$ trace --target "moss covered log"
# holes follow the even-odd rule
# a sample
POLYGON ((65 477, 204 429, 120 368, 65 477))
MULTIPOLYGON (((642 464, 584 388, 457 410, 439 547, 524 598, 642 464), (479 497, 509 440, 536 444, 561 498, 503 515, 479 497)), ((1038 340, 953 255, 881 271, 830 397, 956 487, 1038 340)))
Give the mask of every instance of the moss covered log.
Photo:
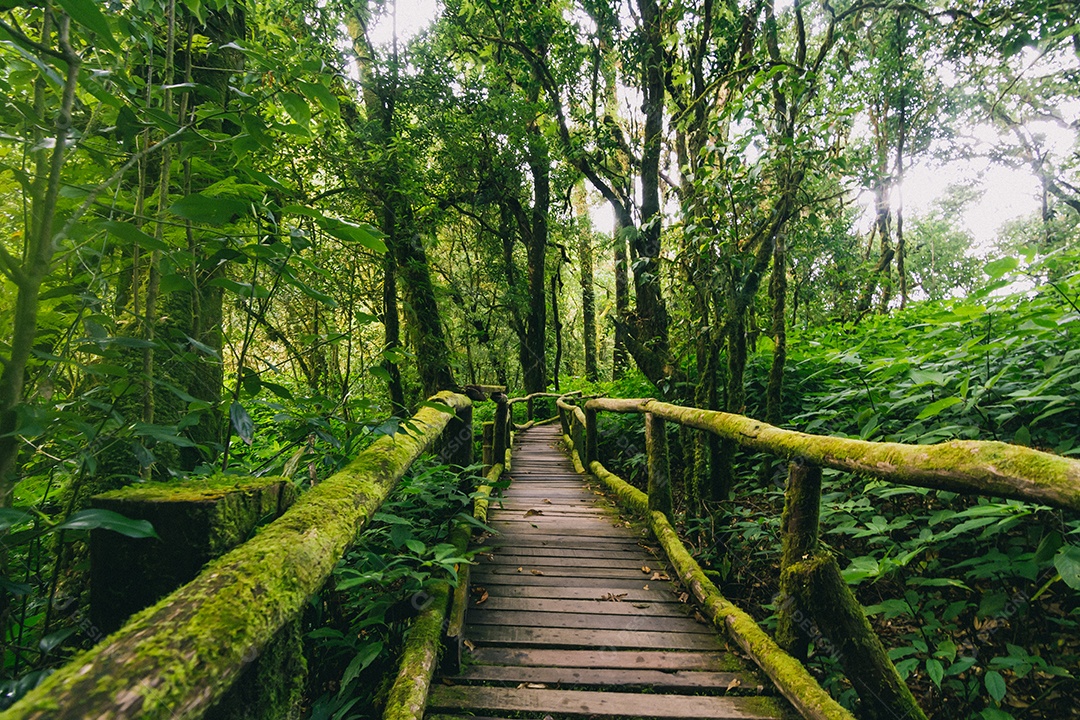
POLYGON ((419 720, 424 716, 428 693, 438 658, 450 590, 449 583, 439 581, 425 599, 426 605, 413 622, 409 630, 397 678, 388 694, 383 720, 419 720))
POLYGON ((665 515, 658 511, 649 512, 647 496, 604 468, 600 462, 593 462, 589 468, 614 494, 621 505, 648 519, 652 530, 664 549, 680 580, 699 602, 705 614, 716 627, 735 641, 771 679, 778 689, 804 717, 813 720, 854 720, 854 716, 835 701, 829 695, 797 660, 782 650, 756 623, 753 618, 725 598, 703 571, 684 546, 665 515))
POLYGON ((642 413, 650 412, 667 420, 714 433, 745 448, 908 485, 1024 500, 1080 510, 1080 461, 1002 442, 958 441, 927 445, 884 443, 815 435, 782 429, 741 415, 679 406, 650 399, 616 400, 588 400, 588 406, 601 411, 642 413))
MULTIPOLYGON (((782 570, 782 581, 796 596, 801 607, 806 608, 828 642, 825 649, 838 659, 859 695, 865 716, 873 720, 886 720, 897 717, 926 720, 925 716, 889 658, 886 650, 870 625, 859 603, 843 579, 839 567, 832 555, 826 552, 819 552, 782 570)), ((804 618, 805 625, 810 626, 809 619, 804 618)))
MULTIPOLYGON (((438 438, 451 416, 434 408, 424 408, 412 418, 410 431, 380 438, 342 470, 310 490, 287 512, 251 540, 209 564, 197 578, 131 619, 122 629, 56 672, 1 716, 5 720, 29 718, 199 718, 230 687, 247 664, 258 657, 272 637, 300 611, 310 596, 320 588, 342 555, 416 458, 438 438)), ((434 398, 456 409, 470 405, 466 397, 445 391, 434 398)))

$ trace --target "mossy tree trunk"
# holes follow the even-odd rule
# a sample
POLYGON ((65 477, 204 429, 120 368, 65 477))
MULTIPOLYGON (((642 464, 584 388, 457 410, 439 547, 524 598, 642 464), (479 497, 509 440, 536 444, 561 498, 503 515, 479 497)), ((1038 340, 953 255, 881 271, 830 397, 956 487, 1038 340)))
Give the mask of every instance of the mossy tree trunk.
POLYGON ((802 622, 805 613, 785 579, 782 571, 818 551, 818 537, 821 485, 821 469, 817 466, 796 462, 790 463, 781 528, 782 540, 780 597, 778 603, 778 624, 776 634, 777 643, 791 655, 802 661, 807 659, 810 636, 802 622))

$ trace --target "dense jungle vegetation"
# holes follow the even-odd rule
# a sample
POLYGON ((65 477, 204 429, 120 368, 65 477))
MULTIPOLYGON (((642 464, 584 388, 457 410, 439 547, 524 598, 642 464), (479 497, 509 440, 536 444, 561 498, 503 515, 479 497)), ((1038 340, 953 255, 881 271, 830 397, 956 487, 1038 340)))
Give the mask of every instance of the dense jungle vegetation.
MULTIPOLYGON (((326 476, 440 389, 478 383, 507 385, 510 395, 572 389, 724 409, 808 432, 919 444, 956 438, 1004 440, 1072 456, 1080 452, 1080 8, 1069 0, 444 0, 426 30, 408 37, 389 30, 416 8, 389 0, 0 0, 0 633, 4 706, 101 634, 85 621, 86 530, 96 528, 147 536, 148 527, 88 506, 91 495, 130 483, 234 475, 285 475, 302 489, 326 476), (1034 180, 1033 211, 980 240, 966 223, 980 198, 977 168, 1008 167, 1034 180), (905 178, 916 169, 966 161, 971 170, 918 213, 904 207, 905 178)), ((901 671, 932 717, 1075 718, 1080 707, 1080 517, 1045 507, 894 486, 826 473, 821 528, 901 671)), ((454 567, 444 521, 469 503, 443 467, 419 467, 351 553, 311 612, 311 716, 345 718, 370 713, 404 628, 403 601, 454 567)), ((681 527, 724 590, 768 626, 772 621, 784 471, 690 433, 670 431, 681 527)), ((644 461, 640 424, 604 416, 602 455, 611 468, 640 483, 644 461)), ((812 652, 812 669, 839 699, 856 702, 828 652, 812 652)))

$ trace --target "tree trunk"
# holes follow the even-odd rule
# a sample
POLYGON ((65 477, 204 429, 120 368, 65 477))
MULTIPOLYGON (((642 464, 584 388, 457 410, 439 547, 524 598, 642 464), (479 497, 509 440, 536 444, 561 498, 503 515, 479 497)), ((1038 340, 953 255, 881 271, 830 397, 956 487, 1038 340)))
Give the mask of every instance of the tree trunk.
POLYGON ((786 320, 785 305, 787 289, 786 264, 786 240, 785 233, 781 232, 777 236, 773 251, 773 267, 770 285, 770 295, 773 303, 772 314, 772 332, 775 345, 766 392, 766 423, 779 424, 782 420, 782 391, 784 367, 786 360, 786 320))
POLYGON ((593 254, 591 242, 591 233, 582 230, 579 242, 579 267, 582 297, 583 334, 585 377, 590 382, 598 381, 594 282, 593 269, 593 254))
POLYGON ((629 286, 627 269, 628 265, 626 242, 623 225, 616 211, 613 238, 613 255, 615 275, 615 292, 616 322, 613 355, 613 379, 620 379, 624 374, 628 364, 629 355, 627 350, 625 322, 629 311, 629 286))

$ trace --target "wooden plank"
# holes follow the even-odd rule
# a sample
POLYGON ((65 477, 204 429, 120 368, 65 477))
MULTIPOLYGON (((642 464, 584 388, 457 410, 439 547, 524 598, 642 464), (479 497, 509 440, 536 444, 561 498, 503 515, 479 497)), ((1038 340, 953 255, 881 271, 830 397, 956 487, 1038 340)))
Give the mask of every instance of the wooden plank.
POLYGON ((428 705, 434 709, 468 709, 519 712, 525 711, 555 713, 576 717, 598 716, 605 717, 622 716, 688 720, 770 720, 781 717, 780 704, 773 700, 762 698, 673 695, 659 695, 632 693, 469 686, 448 687, 440 686, 433 688, 428 705))
POLYGON ((706 671, 715 672, 744 670, 743 665, 735 656, 722 652, 643 650, 588 649, 584 650, 507 647, 477 647, 469 652, 470 662, 477 665, 553 666, 586 668, 645 669, 668 671, 706 671))
POLYGON ((656 587, 645 591, 639 587, 626 589, 607 587, 580 587, 532 586, 515 583, 508 585, 502 585, 495 583, 479 583, 474 578, 473 587, 481 586, 488 590, 490 597, 534 598, 545 599, 569 599, 611 602, 605 598, 609 596, 621 597, 621 602, 662 602, 677 599, 674 593, 669 587, 656 587))
POLYGON ((557 548, 545 546, 516 546, 511 544, 499 545, 492 538, 486 545, 473 547, 483 553, 493 553, 497 556, 506 557, 510 555, 522 558, 536 558, 535 562, 549 561, 560 562, 577 562, 581 560, 605 560, 632 561, 647 565, 660 567, 660 560, 649 553, 646 549, 638 547, 631 549, 606 549, 589 547, 575 548, 557 548))
POLYGON ((663 617, 646 614, 632 616, 588 613, 517 611, 499 610, 475 605, 471 608, 469 619, 470 627, 488 625, 545 628, 573 628, 582 629, 662 632, 716 635, 713 628, 689 617, 663 617))
MULTIPOLYGON (((649 583, 652 575, 643 573, 639 567, 585 567, 529 564, 519 565, 501 561, 486 563, 476 568, 477 573, 483 573, 485 577, 494 576, 502 576, 519 577, 524 575, 543 576, 554 578, 580 578, 601 579, 614 578, 649 583)), ((666 582, 661 579, 654 582, 666 582)))
POLYGON ((558 586, 570 588, 595 588, 598 592, 610 590, 616 592, 640 589, 665 589, 670 591, 670 585, 665 582, 631 580, 620 578, 594 578, 580 577, 576 578, 545 576, 538 576, 524 573, 509 575, 494 575, 479 567, 474 575, 474 584, 486 585, 503 585, 558 586))
POLYGON ((496 684, 538 683, 563 686, 602 686, 620 689, 648 689, 661 692, 696 691, 710 690, 722 694, 732 685, 741 688, 753 689, 757 687, 758 679, 747 673, 697 671, 680 671, 668 672, 652 669, 606 669, 571 667, 547 667, 480 665, 471 665, 459 674, 447 679, 456 684, 482 682, 496 684))
POLYGON ((621 602, 601 601, 597 599, 586 600, 509 597, 489 594, 489 598, 480 604, 474 602, 469 606, 474 609, 523 611, 528 612, 554 612, 587 613, 597 615, 665 617, 691 617, 695 609, 673 597, 662 601, 625 601, 621 602))
POLYGON ((567 628, 539 628, 503 626, 479 626, 470 626, 467 636, 475 644, 578 648, 604 648, 682 650, 718 650, 723 648, 723 643, 713 634, 673 633, 642 631, 565 629, 567 628))
POLYGON ((476 560, 482 566, 486 566, 498 564, 504 565, 538 567, 542 569, 546 567, 561 567, 569 565, 580 568, 611 568, 635 570, 641 572, 641 567, 648 567, 654 570, 660 569, 655 561, 642 556, 638 557, 628 554, 623 557, 589 558, 569 558, 557 555, 527 555, 511 554, 505 551, 495 551, 489 557, 485 554, 477 556, 476 560))
POLYGON ((503 546, 512 543, 529 546, 548 547, 585 547, 617 549, 633 549, 639 547, 638 543, 644 539, 633 535, 611 536, 580 535, 571 538, 564 535, 552 534, 537 532, 529 532, 509 528, 493 537, 503 546))

